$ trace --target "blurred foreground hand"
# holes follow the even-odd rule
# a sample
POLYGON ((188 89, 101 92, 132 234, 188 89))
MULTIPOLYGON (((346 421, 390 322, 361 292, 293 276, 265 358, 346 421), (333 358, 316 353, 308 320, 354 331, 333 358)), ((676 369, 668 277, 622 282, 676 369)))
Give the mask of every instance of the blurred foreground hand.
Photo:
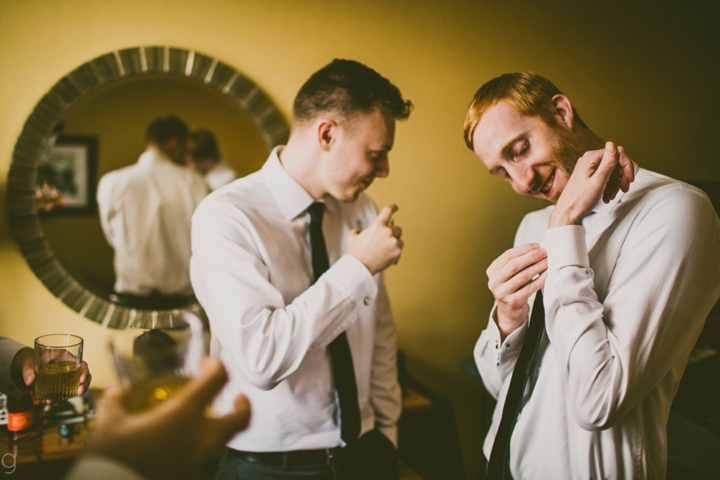
POLYGON ((209 460, 220 456, 227 441, 247 426, 250 415, 250 406, 246 397, 241 395, 236 398, 236 411, 223 417, 210 417, 206 414, 211 401, 227 381, 227 375, 223 365, 218 359, 209 357, 203 360, 202 374, 160 405, 147 411, 136 413, 129 412, 125 406, 125 400, 130 391, 120 387, 112 387, 107 390, 100 403, 91 442, 87 452, 113 458, 129 466, 149 479, 175 479, 188 476, 197 471, 209 460))

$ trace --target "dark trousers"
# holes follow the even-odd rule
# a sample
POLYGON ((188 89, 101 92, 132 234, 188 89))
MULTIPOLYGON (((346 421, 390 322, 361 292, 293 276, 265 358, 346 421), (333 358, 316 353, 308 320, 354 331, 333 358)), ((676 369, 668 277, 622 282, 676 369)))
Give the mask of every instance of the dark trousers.
POLYGON ((226 450, 221 459, 215 480, 282 480, 298 478, 312 480, 398 480, 397 460, 397 454, 393 444, 381 433, 376 429, 365 434, 354 444, 343 449, 339 455, 337 461, 330 465, 307 465, 301 466, 293 465, 273 466, 250 462, 233 456, 226 450))

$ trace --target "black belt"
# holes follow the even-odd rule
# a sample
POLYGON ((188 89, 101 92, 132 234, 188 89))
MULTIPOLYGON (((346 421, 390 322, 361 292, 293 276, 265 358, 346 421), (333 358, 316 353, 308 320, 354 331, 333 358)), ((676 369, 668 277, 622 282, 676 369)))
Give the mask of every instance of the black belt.
POLYGON ((227 448, 229 455, 249 462, 272 466, 298 466, 321 465, 331 465, 337 462, 338 456, 341 452, 341 448, 334 448, 315 450, 302 450, 283 452, 253 452, 241 451, 227 448))
POLYGON ((147 310, 172 310, 185 308, 197 302, 195 295, 164 295, 154 292, 148 295, 139 295, 128 293, 120 293, 116 292, 110 295, 110 298, 114 303, 131 308, 147 310))

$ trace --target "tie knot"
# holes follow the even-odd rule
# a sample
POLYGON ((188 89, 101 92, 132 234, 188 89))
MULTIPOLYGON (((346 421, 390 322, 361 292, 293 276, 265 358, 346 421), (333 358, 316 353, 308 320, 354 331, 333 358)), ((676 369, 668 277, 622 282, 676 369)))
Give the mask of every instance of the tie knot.
POLYGON ((316 224, 322 224, 323 217, 325 206, 324 202, 314 202, 309 206, 309 211, 311 219, 311 223, 316 224))

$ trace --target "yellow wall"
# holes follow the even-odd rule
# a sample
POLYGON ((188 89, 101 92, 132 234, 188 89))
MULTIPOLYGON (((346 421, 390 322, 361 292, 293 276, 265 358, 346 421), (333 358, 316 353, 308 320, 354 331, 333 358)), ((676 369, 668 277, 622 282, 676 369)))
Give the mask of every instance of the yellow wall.
POLYGON ((542 205, 515 197, 501 180, 492 179, 463 143, 461 131, 465 110, 474 92, 487 79, 507 71, 532 70, 551 78, 573 101, 586 123, 602 137, 622 143, 640 165, 678 177, 720 179, 720 168, 715 147, 718 125, 720 71, 714 21, 717 7, 681 7, 679 2, 596 2, 540 1, 460 0, 335 2, 284 0, 257 2, 236 0, 174 1, 4 0, 0 3, 0 274, 0 333, 29 343, 37 335, 59 330, 81 334, 87 341, 87 358, 94 369, 96 385, 106 385, 112 378, 104 349, 105 331, 71 311, 49 294, 27 267, 9 233, 5 200, 6 175, 15 141, 29 112, 55 81, 84 62, 111 50, 140 45, 172 45, 212 55, 248 75, 270 95, 287 116, 296 90, 310 74, 336 56, 363 61, 391 79, 417 106, 410 119, 398 128, 390 175, 369 190, 380 206, 393 201, 401 207, 395 219, 405 230, 406 248, 400 265, 388 271, 388 284, 397 320, 400 346, 407 352, 411 369, 418 376, 452 398, 457 408, 468 470, 477 472, 482 388, 459 371, 458 362, 470 354, 493 300, 486 288, 485 267, 512 243, 513 232, 524 212, 542 205))

